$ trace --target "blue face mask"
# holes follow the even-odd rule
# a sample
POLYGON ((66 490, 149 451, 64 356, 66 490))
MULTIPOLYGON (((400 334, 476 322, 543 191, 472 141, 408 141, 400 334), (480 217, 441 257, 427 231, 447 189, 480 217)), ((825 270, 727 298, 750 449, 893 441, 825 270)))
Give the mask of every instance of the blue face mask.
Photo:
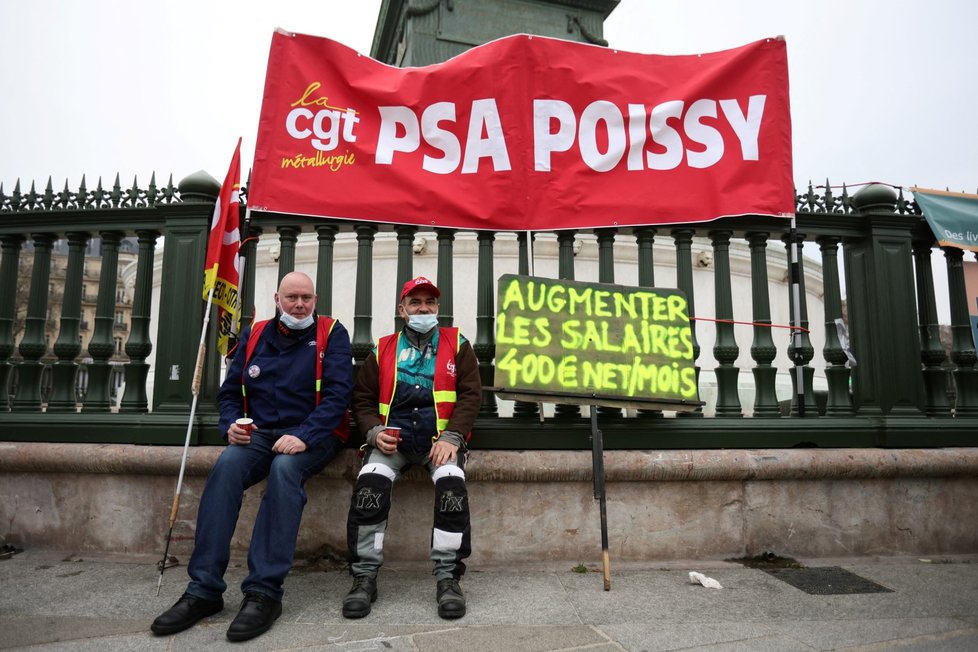
POLYGON ((311 314, 300 320, 287 313, 283 312, 280 315, 280 320, 282 324, 291 330, 302 330, 312 325, 313 321, 313 317, 311 314))
POLYGON ((427 333, 438 324, 438 318, 436 314, 415 314, 413 315, 409 315, 407 324, 409 328, 419 333, 427 333))

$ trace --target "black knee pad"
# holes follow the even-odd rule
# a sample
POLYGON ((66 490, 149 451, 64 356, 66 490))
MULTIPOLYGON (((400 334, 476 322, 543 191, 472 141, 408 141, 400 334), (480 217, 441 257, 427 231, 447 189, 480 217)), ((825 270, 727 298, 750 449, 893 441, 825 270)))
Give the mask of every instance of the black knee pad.
POLYGON ((463 478, 455 476, 449 476, 438 479, 435 484, 434 527, 449 532, 465 532, 469 525, 469 506, 466 486, 463 478))
POLYGON ((391 503, 391 493, 393 482, 385 476, 375 473, 364 473, 358 477, 351 500, 351 506, 349 514, 349 525, 353 526, 378 524, 387 519, 391 503))

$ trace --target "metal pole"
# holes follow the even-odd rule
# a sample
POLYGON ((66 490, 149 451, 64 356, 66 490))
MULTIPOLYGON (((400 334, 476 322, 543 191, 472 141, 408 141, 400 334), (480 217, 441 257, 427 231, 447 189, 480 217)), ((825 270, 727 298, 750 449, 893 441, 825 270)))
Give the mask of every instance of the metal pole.
POLYGON ((797 240, 795 214, 792 213, 789 232, 790 270, 792 301, 793 305, 792 316, 794 357, 796 380, 796 396, 799 417, 805 417, 804 361, 801 353, 802 342, 801 317, 800 270, 800 258, 802 254, 802 244, 797 240))
POLYGON ((179 507, 181 490, 188 456, 190 440, 199 393, 206 348, 206 336, 211 310, 211 302, 214 292, 214 285, 212 285, 207 298, 198 351, 192 383, 192 402, 185 439, 181 463, 169 518, 169 526, 163 556, 159 563, 160 571, 156 594, 159 596, 173 530, 179 507))
POLYGON ((591 435, 592 443, 592 452, 594 495, 595 499, 599 500, 603 568, 604 590, 609 591, 611 587, 607 516, 603 462, 603 447, 602 432, 598 429, 597 420, 597 405, 591 405, 590 410, 592 431, 591 435))

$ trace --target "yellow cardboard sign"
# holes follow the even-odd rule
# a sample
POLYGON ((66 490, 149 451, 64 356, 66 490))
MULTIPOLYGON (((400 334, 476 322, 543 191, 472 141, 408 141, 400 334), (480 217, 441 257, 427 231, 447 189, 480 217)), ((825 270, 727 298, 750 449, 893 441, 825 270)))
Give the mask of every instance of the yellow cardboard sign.
POLYGON ((694 407, 699 404, 692 335, 686 297, 680 290, 581 282, 517 275, 504 275, 499 279, 496 324, 495 386, 503 392, 553 396, 561 402, 612 404, 653 402, 694 407))

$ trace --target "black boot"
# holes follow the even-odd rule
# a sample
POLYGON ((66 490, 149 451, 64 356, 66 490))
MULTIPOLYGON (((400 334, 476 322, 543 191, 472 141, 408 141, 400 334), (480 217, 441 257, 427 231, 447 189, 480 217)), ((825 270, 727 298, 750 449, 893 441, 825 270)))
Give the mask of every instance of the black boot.
POLYGON ((352 588, 344 599, 342 610, 343 616, 347 618, 363 618, 371 612, 371 605, 377 598, 377 586, 375 577, 362 575, 354 577, 352 588))
POLYGON ((438 580, 437 585, 437 593, 438 613, 440 617, 447 619, 452 619, 459 618, 465 615, 466 611, 466 605, 464 596, 457 580, 452 578, 438 580))
POLYGON ((178 601, 168 610, 155 619, 151 626, 151 631, 157 635, 169 635, 185 630, 204 618, 222 611, 224 606, 222 599, 214 600, 208 600, 194 596, 185 592, 178 601))
POLYGON ((228 628, 226 636, 231 641, 246 641, 262 634, 270 629, 276 619, 282 614, 282 603, 260 592, 247 592, 243 600, 239 612, 228 628))

